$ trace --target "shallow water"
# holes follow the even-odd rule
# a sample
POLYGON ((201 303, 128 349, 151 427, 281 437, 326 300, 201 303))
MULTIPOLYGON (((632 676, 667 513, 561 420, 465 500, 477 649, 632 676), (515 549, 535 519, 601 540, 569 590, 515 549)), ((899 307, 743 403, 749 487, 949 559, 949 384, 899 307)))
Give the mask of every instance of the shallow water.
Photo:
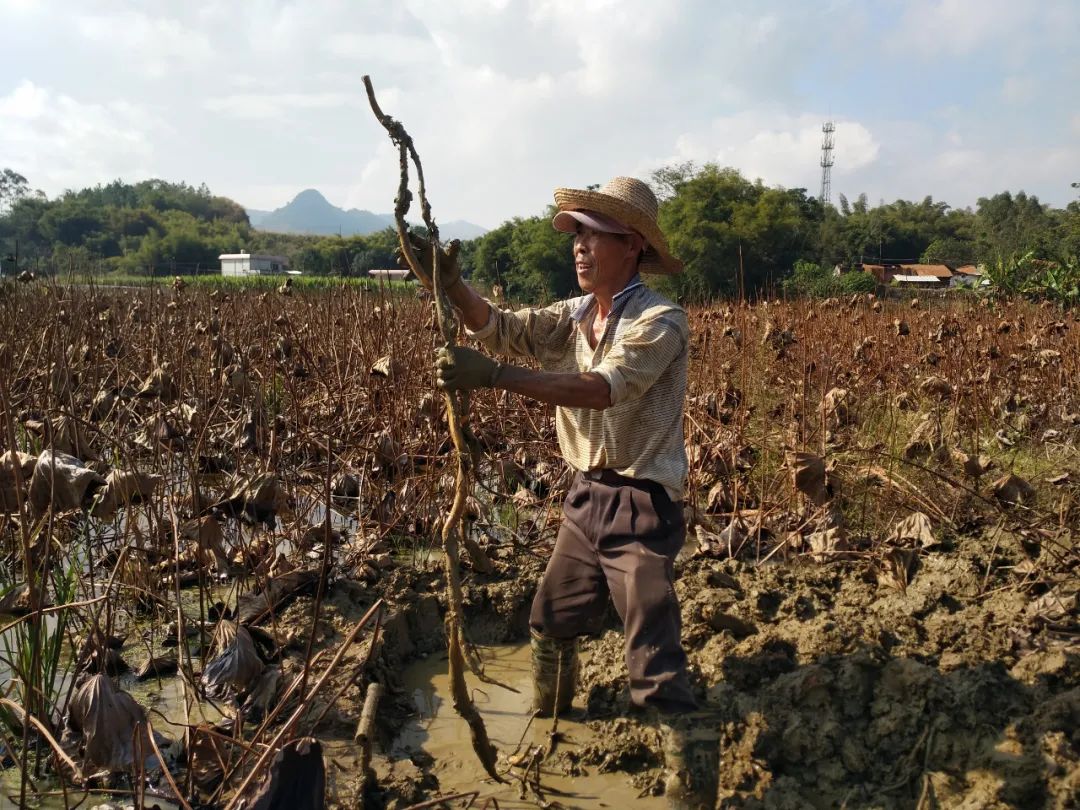
MULTIPOLYGON (((392 746, 391 757, 403 758, 422 750, 436 760, 430 770, 439 778, 439 795, 478 790, 479 795, 473 806, 481 806, 486 798, 495 797, 500 808, 537 808, 534 797, 521 798, 519 781, 512 777, 507 785, 495 784, 483 771, 471 746, 468 725, 453 711, 445 656, 433 655, 409 667, 403 675, 405 687, 412 695, 418 715, 406 724, 392 746)), ((480 682, 467 674, 472 695, 486 725, 490 739, 499 751, 499 773, 509 768, 505 758, 519 747, 524 752, 528 744, 546 746, 552 722, 549 718, 530 721, 529 706, 532 695, 529 646, 513 645, 485 649, 485 672, 492 678, 518 689, 518 693, 480 682)), ((663 797, 642 796, 624 772, 600 773, 590 766, 586 775, 570 777, 545 765, 541 766, 541 787, 545 800, 581 810, 618 807, 667 808, 663 797)), ((558 730, 563 734, 558 750, 573 750, 598 739, 586 725, 561 717, 558 730)))

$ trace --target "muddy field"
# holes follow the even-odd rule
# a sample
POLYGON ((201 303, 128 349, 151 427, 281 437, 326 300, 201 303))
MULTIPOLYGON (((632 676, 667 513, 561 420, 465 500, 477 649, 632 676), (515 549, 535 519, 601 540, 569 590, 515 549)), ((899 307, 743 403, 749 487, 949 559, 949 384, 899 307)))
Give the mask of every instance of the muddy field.
MULTIPOLYGON (((6 771, 2 789, 11 800, 72 807, 91 788, 121 804, 181 797, 191 805, 241 807, 272 797, 303 808, 321 783, 328 805, 403 808, 458 794, 442 806, 662 806, 658 736, 649 719, 629 709, 617 618, 600 637, 587 639, 577 714, 552 738, 550 720, 527 724, 528 678, 521 672, 529 604, 558 525, 558 504, 567 482, 547 408, 488 393, 473 398, 478 484, 469 503, 469 534, 481 554, 462 563, 465 631, 473 697, 492 730, 503 787, 485 777, 441 686, 425 687, 445 665, 446 570, 436 540, 452 491, 450 447, 428 364, 436 334, 428 302, 350 290, 327 294, 106 291, 33 285, 0 290, 0 451, 0 501, 5 559, 3 657, 6 703, 0 703, 6 771), (370 727, 360 722, 369 685, 383 688, 370 727), (375 739, 368 773, 358 727, 375 739)), ((697 690, 718 738, 721 807, 1069 807, 1080 790, 1080 705, 1077 544, 1080 510, 1080 327, 1072 313, 1021 303, 930 304, 860 299, 696 309, 686 430, 691 465, 688 544, 678 563, 684 637, 697 690)))

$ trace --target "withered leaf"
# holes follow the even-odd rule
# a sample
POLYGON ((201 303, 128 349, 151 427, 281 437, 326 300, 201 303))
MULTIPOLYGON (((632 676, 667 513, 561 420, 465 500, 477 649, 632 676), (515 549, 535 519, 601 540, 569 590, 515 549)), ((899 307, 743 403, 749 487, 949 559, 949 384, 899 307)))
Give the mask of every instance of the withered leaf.
POLYGON ((820 412, 826 424, 831 430, 852 422, 851 395, 847 389, 837 387, 829 390, 824 397, 819 407, 820 412))
POLYGON ((178 660, 176 654, 170 654, 162 656, 149 658, 136 670, 135 675, 136 679, 141 681, 156 677, 166 676, 176 673, 178 669, 178 660))
POLYGON ((932 524, 930 518, 922 512, 915 512, 896 523, 888 539, 893 542, 903 545, 913 542, 922 548, 928 548, 936 545, 937 541, 932 532, 932 524))
POLYGON ((262 782, 252 791, 251 795, 243 797, 238 804, 239 810, 321 810, 325 805, 325 769, 320 741, 310 737, 289 741, 276 753, 262 782))
POLYGON ((961 467, 967 477, 978 478, 985 474, 994 467, 994 461, 987 456, 980 454, 970 454, 958 449, 954 449, 951 454, 953 461, 961 467))
POLYGON ((98 674, 89 678, 74 695, 68 709, 67 724, 71 730, 82 737, 84 762, 87 771, 103 769, 113 772, 125 772, 133 766, 135 730, 138 725, 142 738, 142 751, 150 752, 145 711, 129 694, 114 687, 110 678, 104 674, 98 674))
POLYGON ((800 492, 807 496, 812 503, 819 506, 824 504, 832 497, 828 487, 826 469, 824 459, 818 455, 801 451, 787 454, 787 463, 790 470, 794 487, 800 492))
POLYGON ((370 368, 370 374, 374 376, 380 376, 392 381, 398 377, 401 364, 393 360, 389 354, 378 359, 370 368))
POLYGON ((919 384, 919 388, 920 392, 927 396, 943 399, 952 395, 953 391, 953 386, 946 380, 939 376, 932 376, 922 380, 919 384))
POLYGON ((219 626, 215 645, 220 650, 215 657, 207 664, 201 680, 214 693, 221 694, 225 687, 231 687, 238 692, 243 692, 263 673, 264 665, 255 648, 254 642, 247 628, 223 621, 219 626))
POLYGON ((39 514, 44 512, 51 506, 58 511, 74 510, 90 506, 95 493, 105 484, 105 479, 77 458, 63 453, 44 450, 38 458, 31 481, 29 492, 29 502, 39 514))
POLYGON ((826 562, 849 550, 849 546, 846 537, 846 531, 841 527, 834 527, 813 532, 807 537, 813 559, 818 562, 826 562))
POLYGON ((877 578, 879 583, 905 594, 910 581, 918 555, 914 550, 894 548, 887 552, 877 565, 877 578))
POLYGON ((1076 613, 1080 596, 1080 592, 1068 593, 1059 588, 1054 588, 1028 604, 1025 611, 1030 618, 1043 621, 1054 622, 1062 621, 1076 613))
POLYGON ((998 500, 1007 505, 1013 506, 1030 504, 1035 500, 1036 490, 1024 479, 1014 474, 1007 474, 994 483, 992 487, 992 493, 998 500))

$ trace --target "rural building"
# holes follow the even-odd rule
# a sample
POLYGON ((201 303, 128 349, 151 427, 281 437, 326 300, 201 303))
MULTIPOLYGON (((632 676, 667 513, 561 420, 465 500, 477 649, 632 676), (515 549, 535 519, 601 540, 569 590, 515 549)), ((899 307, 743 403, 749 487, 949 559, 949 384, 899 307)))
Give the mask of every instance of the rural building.
POLYGON ((981 268, 974 265, 965 265, 955 268, 953 277, 949 286, 956 287, 975 287, 989 284, 989 281, 984 278, 984 274, 981 268))
POLYGON ((936 287, 948 287, 955 273, 943 264, 897 263, 868 264, 863 263, 862 268, 863 272, 871 273, 880 285, 890 285, 894 283, 898 285, 935 288, 936 287))
POLYGON ((368 276, 376 280, 389 281, 408 281, 411 275, 411 271, 407 269, 397 268, 376 268, 368 271, 368 276))
POLYGON ((241 253, 232 254, 220 254, 222 276, 276 275, 288 272, 288 261, 285 257, 259 254, 241 253))

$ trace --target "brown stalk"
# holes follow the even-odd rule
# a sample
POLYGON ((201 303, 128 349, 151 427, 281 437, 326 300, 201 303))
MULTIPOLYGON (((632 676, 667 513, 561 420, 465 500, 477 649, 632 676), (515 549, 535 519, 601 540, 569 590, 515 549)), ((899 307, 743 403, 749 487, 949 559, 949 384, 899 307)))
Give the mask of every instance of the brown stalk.
MULTIPOLYGON (((27 729, 31 724, 38 730, 48 743, 60 761, 67 766, 79 782, 85 781, 81 771, 74 761, 65 753, 46 726, 37 718, 28 712, 20 705, 6 698, 0 698, 0 703, 18 714, 22 719, 27 729)), ((21 766, 25 777, 25 766, 21 766)))
MULTIPOLYGON (((465 660, 462 620, 462 598, 458 542, 465 541, 475 564, 483 558, 478 546, 468 544, 468 535, 463 530, 463 516, 470 486, 469 469, 471 454, 463 429, 463 423, 468 414, 469 400, 467 393, 444 392, 448 424, 455 451, 456 471, 453 504, 443 525, 442 536, 447 574, 448 606, 445 622, 448 641, 449 671, 454 709, 469 724, 473 748, 486 772, 497 782, 503 782, 496 769, 496 750, 489 740, 484 723, 470 696, 464 676, 465 660)), ((399 189, 395 204, 395 216, 402 253, 413 272, 421 279, 426 276, 412 247, 405 218, 410 202, 408 163, 410 156, 417 173, 422 214, 428 230, 428 244, 433 258, 432 275, 438 324, 446 349, 456 343, 457 322, 444 289, 440 261, 442 250, 426 196, 421 165, 412 141, 402 124, 384 113, 377 103, 370 78, 364 75, 363 79, 371 109, 399 149, 400 175, 399 189)))
POLYGON ((379 599, 356 624, 342 643, 336 655, 327 666, 322 675, 305 696, 254 764, 224 810, 232 810, 245 795, 246 791, 286 740, 292 730, 331 675, 336 671, 345 654, 352 645, 356 638, 369 621, 383 606, 383 600, 379 599))

